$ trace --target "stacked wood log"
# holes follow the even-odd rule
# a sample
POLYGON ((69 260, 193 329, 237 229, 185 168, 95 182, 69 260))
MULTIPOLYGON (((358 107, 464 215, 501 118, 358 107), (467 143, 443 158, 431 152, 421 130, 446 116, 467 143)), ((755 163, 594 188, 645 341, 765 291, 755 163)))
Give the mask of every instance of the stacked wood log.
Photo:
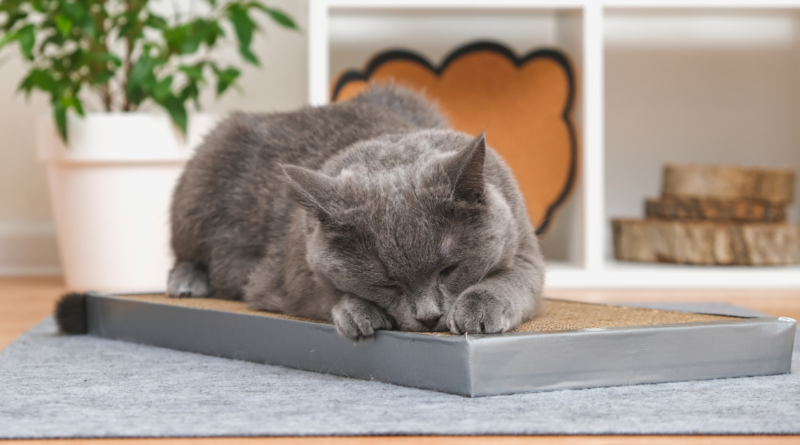
POLYGON ((712 265, 773 265, 800 264, 800 225, 786 223, 786 206, 793 201, 795 176, 792 170, 762 169, 727 166, 667 165, 664 170, 664 178, 661 197, 648 199, 645 204, 646 219, 612 219, 615 256, 617 260, 712 265))

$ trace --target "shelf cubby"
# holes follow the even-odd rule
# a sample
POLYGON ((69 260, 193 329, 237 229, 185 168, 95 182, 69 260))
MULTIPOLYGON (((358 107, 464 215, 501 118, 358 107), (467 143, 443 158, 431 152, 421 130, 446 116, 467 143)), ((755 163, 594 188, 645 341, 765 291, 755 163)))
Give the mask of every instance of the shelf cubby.
MULTIPOLYGON (((800 266, 772 267, 716 267, 618 262, 612 259, 610 218, 615 217, 642 217, 644 198, 659 194, 662 164, 669 162, 727 163, 800 169, 800 1, 654 1, 416 0, 309 0, 309 100, 314 105, 328 103, 332 77, 345 69, 358 68, 377 52, 391 48, 415 50, 437 64, 449 50, 473 40, 497 40, 522 54, 539 47, 558 47, 570 56, 576 72, 576 99, 573 110, 580 148, 579 176, 569 203, 558 213, 549 231, 541 240, 548 264, 548 285, 552 288, 800 288, 800 266)), ((790 221, 797 223, 800 216, 797 204, 790 209, 790 221)))

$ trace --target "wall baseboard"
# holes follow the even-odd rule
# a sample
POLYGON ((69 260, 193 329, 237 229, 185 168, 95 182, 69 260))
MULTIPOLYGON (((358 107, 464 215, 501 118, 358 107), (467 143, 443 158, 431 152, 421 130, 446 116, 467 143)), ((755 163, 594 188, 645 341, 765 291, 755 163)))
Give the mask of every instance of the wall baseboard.
POLYGON ((56 235, 55 224, 49 221, 35 221, 31 222, 0 222, 0 276, 53 276, 62 274, 56 235))

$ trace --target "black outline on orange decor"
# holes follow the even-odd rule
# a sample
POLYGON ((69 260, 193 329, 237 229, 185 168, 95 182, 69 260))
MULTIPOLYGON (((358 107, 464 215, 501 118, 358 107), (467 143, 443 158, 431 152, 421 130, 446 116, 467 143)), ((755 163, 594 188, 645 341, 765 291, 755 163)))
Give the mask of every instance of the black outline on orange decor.
POLYGON ((574 185, 577 167, 577 141, 574 126, 570 118, 575 93, 573 71, 567 56, 555 49, 539 49, 528 53, 520 58, 510 49, 502 44, 490 41, 478 41, 463 46, 450 53, 438 67, 434 65, 424 57, 412 51, 395 49, 383 52, 373 57, 364 71, 350 70, 342 74, 332 91, 331 102, 335 101, 344 86, 353 81, 368 81, 374 72, 385 63, 398 60, 404 60, 413 62, 426 68, 438 76, 452 63, 459 58, 472 52, 485 51, 493 52, 503 56, 519 67, 530 61, 542 58, 548 58, 559 64, 565 72, 568 83, 568 96, 561 116, 569 131, 571 157, 568 177, 565 185, 558 197, 548 208, 540 226, 536 230, 537 235, 545 232, 554 213, 564 202, 569 195, 574 185))

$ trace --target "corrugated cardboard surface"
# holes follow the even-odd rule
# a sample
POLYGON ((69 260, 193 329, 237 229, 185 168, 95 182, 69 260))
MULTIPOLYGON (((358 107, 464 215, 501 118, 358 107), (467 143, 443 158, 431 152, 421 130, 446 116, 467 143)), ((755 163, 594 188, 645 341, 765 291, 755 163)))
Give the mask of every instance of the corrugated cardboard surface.
MULTIPOLYGON (((613 327, 623 327, 730 320, 734 317, 622 306, 576 302, 550 299, 544 299, 539 316, 519 326, 510 332, 542 332, 613 327)), ((242 301, 235 301, 211 299, 177 299, 169 298, 162 294, 148 294, 146 295, 131 295, 119 297, 133 300, 184 307, 222 311, 314 322, 324 322, 249 309, 242 301)))

